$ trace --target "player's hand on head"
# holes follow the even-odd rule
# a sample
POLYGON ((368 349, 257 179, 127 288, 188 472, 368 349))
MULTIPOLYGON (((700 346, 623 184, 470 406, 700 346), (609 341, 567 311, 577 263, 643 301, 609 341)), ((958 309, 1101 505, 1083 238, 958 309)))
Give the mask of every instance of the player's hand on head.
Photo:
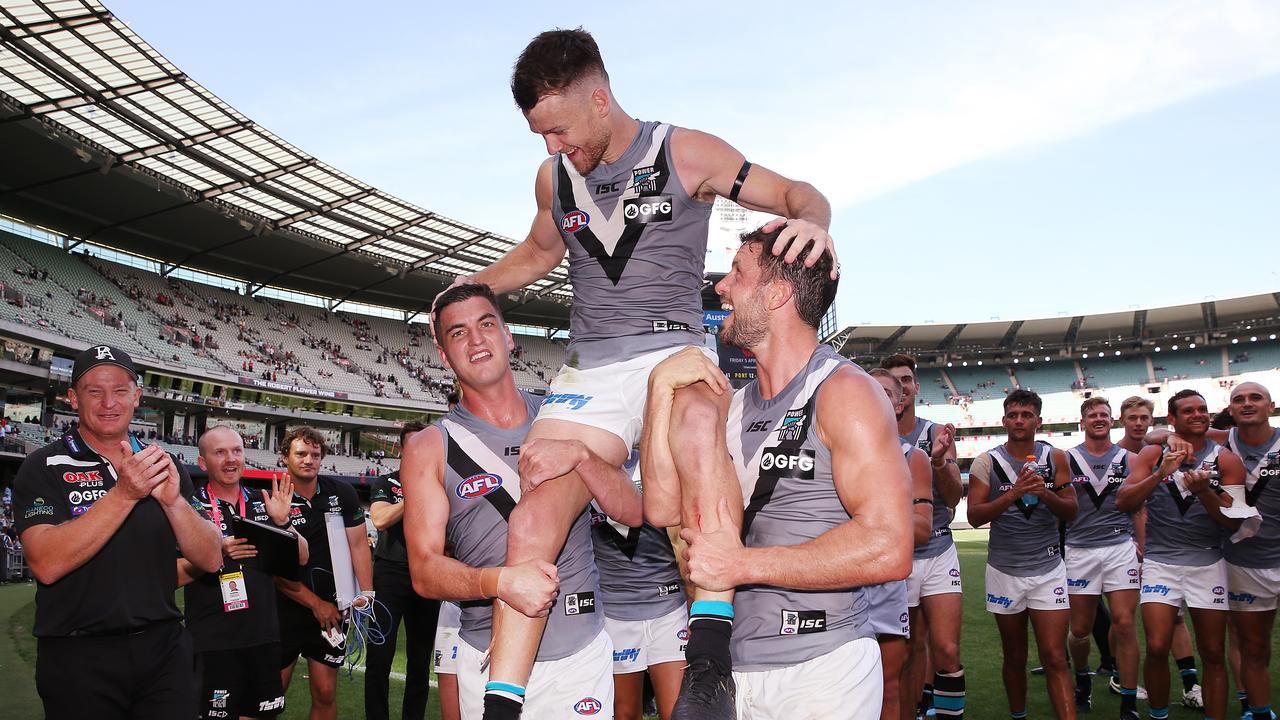
POLYGON ((653 387, 671 392, 700 382, 704 383, 719 396, 730 389, 729 381, 716 365, 697 347, 686 347, 666 358, 655 367, 650 376, 650 383, 653 387))
POLYGON ((499 599, 528 617, 546 617, 554 605, 559 588, 558 570, 554 564, 539 560, 532 560, 522 563, 504 567, 499 575, 497 595, 499 599))
POLYGON ((126 459, 117 470, 119 477, 117 485, 129 499, 136 501, 146 498, 158 485, 166 480, 171 461, 168 455, 157 445, 149 445, 137 453, 133 453, 131 444, 126 440, 122 440, 121 445, 126 459))
POLYGON ((803 260, 805 267, 812 267, 820 258, 824 252, 830 253, 832 260, 831 280, 839 279, 840 268, 834 241, 824 227, 807 220, 778 218, 767 224, 762 228, 764 232, 771 232, 783 226, 782 230, 772 247, 772 252, 775 256, 782 255, 785 263, 795 262, 808 243, 813 243, 803 260))
POLYGON ((714 529, 705 521, 701 529, 684 528, 679 535, 688 545, 684 553, 691 581, 698 587, 715 592, 733 590, 739 583, 739 574, 744 566, 744 547, 741 540, 739 524, 730 513, 727 499, 722 498, 717 505, 714 529))
POLYGON ((429 329, 432 333, 432 337, 439 343, 439 339, 434 338, 435 314, 435 306, 440 296, 457 286, 474 282, 474 275, 464 274, 456 276, 452 283, 433 298, 429 315, 429 329))
POLYGON ((522 493, 530 492, 544 482, 564 475, 574 470, 585 457, 587 451, 584 444, 576 440, 561 440, 545 438, 539 438, 521 445, 518 468, 522 493))

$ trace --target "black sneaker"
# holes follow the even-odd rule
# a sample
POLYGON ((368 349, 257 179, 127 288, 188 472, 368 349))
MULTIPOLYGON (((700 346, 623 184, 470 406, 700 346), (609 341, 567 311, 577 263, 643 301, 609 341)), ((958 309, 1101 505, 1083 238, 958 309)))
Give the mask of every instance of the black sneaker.
POLYGON ((1120 720, 1141 720, 1141 716, 1136 710, 1126 711, 1122 710, 1119 716, 1120 720))
POLYGON ((1090 712, 1092 709, 1091 692, 1091 683, 1078 683, 1075 688, 1075 701, 1077 712, 1090 712))
POLYGON ((1040 676, 1044 676, 1046 672, 1042 665, 1032 668, 1031 673, 1033 675, 1040 676))
POLYGON ((724 666, 712 659, 703 657, 693 660, 684 670, 682 686, 673 708, 672 720, 734 720, 736 716, 735 698, 736 688, 729 668, 724 666))
POLYGON ((1104 677, 1111 677, 1115 675, 1118 669, 1112 663, 1107 665, 1100 665, 1094 673, 1095 676, 1104 677))

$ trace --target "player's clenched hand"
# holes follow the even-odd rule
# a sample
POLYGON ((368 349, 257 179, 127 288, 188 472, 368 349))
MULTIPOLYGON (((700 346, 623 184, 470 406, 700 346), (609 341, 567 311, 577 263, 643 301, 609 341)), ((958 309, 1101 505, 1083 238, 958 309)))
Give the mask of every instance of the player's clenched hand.
POLYGON ((650 388, 669 394, 676 390, 703 381, 719 396, 730 389, 729 381, 720 370, 698 347, 687 347, 666 358, 656 366, 650 375, 650 388))
POLYGON ((247 538, 228 537, 223 539, 223 553, 228 557, 235 560, 241 560, 256 557, 257 555, 256 547, 250 544, 247 538))
POLYGON ((685 552, 690 581, 700 588, 712 591, 732 591, 739 583, 739 574, 745 565, 744 558, 745 549, 740 538, 740 528, 729 512, 728 499, 721 498, 717 506, 718 527, 710 532, 700 529, 684 528, 679 535, 689 545, 685 552))
POLYGON ((521 493, 527 493, 539 486, 542 482, 562 476, 575 469, 585 458, 588 452, 586 447, 581 441, 540 438, 524 443, 520 450, 519 469, 521 493))
POLYGON ((527 562, 504 567, 499 575, 497 595, 499 599, 528 617, 546 617, 554 604, 559 588, 558 571, 555 565, 541 560, 532 560, 527 562))
POLYGON ((1176 450, 1165 452, 1155 474, 1161 478, 1167 477, 1177 470, 1187 456, 1186 451, 1176 450))
POLYGON ((812 267, 820 258, 823 252, 830 253, 832 260, 831 280, 838 279, 840 270, 834 242, 826 229, 808 220, 779 218, 765 225, 761 230, 767 233, 785 225, 772 247, 772 254, 776 256, 785 253, 784 262, 793 263, 809 242, 814 243, 804 260, 805 267, 812 267))
POLYGON ((1168 451, 1182 453, 1184 457, 1194 455, 1195 451, 1190 442, 1179 436, 1175 433, 1172 433, 1166 438, 1165 445, 1168 451))
POLYGON ((137 501, 147 497, 156 487, 166 479, 171 461, 167 453, 157 445, 149 445, 135 455, 129 441, 120 441, 126 460, 118 469, 119 479, 117 485, 131 501, 137 501))
POLYGON ((182 502, 180 476, 176 464, 168 454, 164 452, 163 457, 167 464, 166 469, 161 481, 152 489, 150 494, 163 506, 169 507, 182 502))

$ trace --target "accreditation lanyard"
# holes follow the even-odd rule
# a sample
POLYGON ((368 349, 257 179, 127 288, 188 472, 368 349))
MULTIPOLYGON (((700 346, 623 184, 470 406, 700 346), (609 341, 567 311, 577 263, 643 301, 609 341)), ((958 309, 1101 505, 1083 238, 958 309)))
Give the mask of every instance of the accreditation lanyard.
MULTIPOLYGON (((247 589, 244 579, 244 573, 242 568, 233 571, 224 567, 218 576, 219 583, 225 612, 234 612, 247 609, 249 605, 247 589)), ((221 529, 223 525, 220 504, 221 500, 206 487, 206 494, 210 497, 214 523, 221 529)), ((240 491, 236 508, 240 517, 244 517, 246 509, 243 490, 240 491)))

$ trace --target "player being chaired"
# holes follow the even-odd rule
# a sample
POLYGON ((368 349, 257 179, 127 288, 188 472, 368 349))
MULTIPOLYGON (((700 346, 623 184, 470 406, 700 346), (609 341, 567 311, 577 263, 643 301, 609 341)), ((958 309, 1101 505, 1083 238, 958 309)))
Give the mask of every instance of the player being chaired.
MULTIPOLYGON (((543 278, 567 256, 574 295, 567 362, 553 381, 528 440, 578 441, 612 465, 621 467, 642 428, 647 377, 656 363, 684 346, 701 346, 703 262, 713 201, 719 196, 784 217, 772 251, 793 263, 807 247, 806 266, 834 250, 828 232, 830 205, 813 187, 751 164, 732 146, 712 135, 659 122, 641 122, 626 114, 614 96, 596 42, 583 30, 555 30, 539 34, 517 59, 511 83, 513 95, 531 130, 544 138, 550 158, 540 166, 535 185, 537 213, 528 236, 504 257, 465 281, 487 283, 499 296, 543 278)), ((671 440, 683 486, 680 522, 713 533, 718 527, 717 501, 728 497, 731 517, 740 522, 739 488, 723 444, 727 400, 698 385, 676 394, 671 440)), ((534 469, 522 458, 520 472, 524 496, 510 518, 507 564, 554 560, 573 521, 587 505, 591 494, 567 462, 534 469)), ((714 592, 695 587, 683 695, 728 679, 732 591, 714 592)), ((489 680, 523 691, 546 622, 498 604, 489 680)), ((486 719, 495 720, 519 716, 504 703, 487 703, 486 719)))

